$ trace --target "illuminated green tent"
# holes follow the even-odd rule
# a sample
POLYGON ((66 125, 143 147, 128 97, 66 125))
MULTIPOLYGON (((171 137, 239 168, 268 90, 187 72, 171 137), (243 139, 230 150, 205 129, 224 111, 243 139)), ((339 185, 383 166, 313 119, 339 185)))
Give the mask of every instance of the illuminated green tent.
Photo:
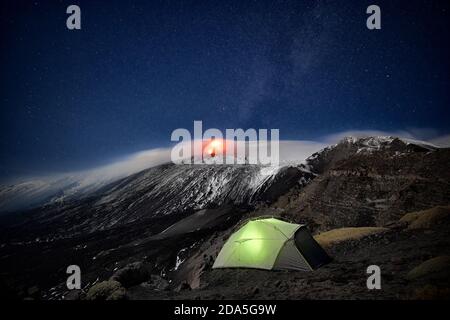
POLYGON ((313 270, 330 261, 330 257, 326 253, 313 238, 304 225, 300 225, 286 222, 275 218, 258 218, 247 222, 229 238, 221 250, 212 268, 254 268, 270 270, 287 270, 287 269, 308 271, 313 270))

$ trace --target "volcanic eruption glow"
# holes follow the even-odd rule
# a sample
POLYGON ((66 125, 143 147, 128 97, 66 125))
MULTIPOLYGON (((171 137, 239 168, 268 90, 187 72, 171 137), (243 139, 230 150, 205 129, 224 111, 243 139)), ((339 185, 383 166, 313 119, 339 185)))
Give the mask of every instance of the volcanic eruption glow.
POLYGON ((213 139, 206 147, 206 153, 212 157, 215 157, 215 155, 224 153, 224 144, 222 140, 217 139, 213 139))

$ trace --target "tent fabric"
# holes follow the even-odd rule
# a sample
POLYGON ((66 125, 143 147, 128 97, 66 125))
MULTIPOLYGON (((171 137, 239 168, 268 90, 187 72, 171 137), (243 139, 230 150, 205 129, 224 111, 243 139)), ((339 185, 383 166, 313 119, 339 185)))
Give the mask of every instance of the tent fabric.
POLYGON ((307 271, 311 271, 312 269, 308 263, 303 257, 297 248, 293 239, 288 239, 290 240, 286 241, 284 247, 280 251, 277 259, 274 265, 273 269, 278 270, 290 270, 307 271))
POLYGON ((299 226, 290 224, 280 220, 272 219, 266 219, 264 220, 253 220, 248 222, 230 237, 222 249, 214 264, 213 268, 226 267, 252 267, 256 266, 259 268, 268 270, 272 269, 279 251, 283 246, 287 239, 291 238, 299 226))
POLYGON ((299 237, 302 246, 308 253, 308 258, 305 257, 297 244, 296 236, 300 230, 307 230, 301 225, 290 223, 274 218, 258 218, 260 219, 251 220, 244 224, 241 228, 231 235, 224 245, 215 261, 213 268, 255 268, 269 270, 284 270, 288 269, 299 270, 314 270, 308 259, 313 257, 313 265, 316 266, 323 259, 322 252, 314 253, 318 248, 326 254, 320 246, 316 243, 312 237, 308 238, 304 236, 299 237))
POLYGON ((295 242, 296 246, 308 262, 312 269, 316 269, 325 264, 330 262, 332 260, 325 251, 314 239, 311 235, 306 228, 300 228, 295 235, 295 242))

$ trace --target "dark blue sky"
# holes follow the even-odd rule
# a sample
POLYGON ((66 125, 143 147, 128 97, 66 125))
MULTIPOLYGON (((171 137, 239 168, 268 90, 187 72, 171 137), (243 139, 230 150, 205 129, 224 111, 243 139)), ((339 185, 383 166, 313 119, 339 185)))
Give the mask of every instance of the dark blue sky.
POLYGON ((340 131, 359 129, 397 130, 432 129, 435 135, 449 133, 449 39, 449 1, 321 1, 309 0, 283 1, 15 1, 7 0, 0 3, 1 31, 0 176, 5 177, 82 168, 103 163, 119 156, 144 149, 170 145, 170 132, 179 127, 191 129, 195 120, 203 120, 204 127, 231 128, 279 128, 282 139, 314 139, 340 131), (366 28, 366 6, 376 3, 382 9, 382 30, 370 31, 366 28), (66 7, 78 3, 82 12, 82 31, 69 31, 66 27, 66 7))

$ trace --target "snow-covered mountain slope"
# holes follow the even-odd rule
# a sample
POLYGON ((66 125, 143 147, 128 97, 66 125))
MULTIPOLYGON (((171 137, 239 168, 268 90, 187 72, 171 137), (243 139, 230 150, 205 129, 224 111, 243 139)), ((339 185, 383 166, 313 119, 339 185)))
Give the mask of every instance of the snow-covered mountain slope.
POLYGON ((106 177, 104 178, 97 176, 67 174, 53 177, 37 178, 17 183, 0 186, 0 213, 5 212, 30 209, 31 208, 47 204, 73 199, 81 199, 93 193, 111 182, 116 181, 119 177, 110 178, 106 177))
POLYGON ((294 186, 306 184, 315 176, 301 166, 272 167, 256 165, 186 165, 164 164, 140 172, 102 187, 82 198, 60 198, 30 212, 30 219, 36 221, 41 225, 46 226, 53 224, 52 230, 56 230, 62 225, 64 230, 70 233, 77 232, 88 232, 175 214, 180 214, 184 215, 200 209, 230 205, 241 207, 251 206, 257 203, 274 201, 281 195, 294 186))
POLYGON ((23 178, 14 182, 0 184, 0 214, 6 212, 11 211, 24 210, 61 200, 80 199, 91 194, 107 184, 141 171, 153 166, 159 165, 170 161, 170 149, 154 149, 136 153, 106 165, 86 170, 62 173, 57 173, 43 176, 23 178))
MULTIPOLYGON (((56 174, 24 179, 6 184, 0 184, 0 213, 29 209, 53 203, 64 202, 83 199, 92 195, 109 184, 143 171, 160 165, 170 163, 171 148, 161 148, 140 152, 107 165, 83 171, 56 174)), ((280 141, 280 166, 294 166, 300 164, 313 152, 322 149, 326 144, 307 141, 280 141)), ((215 165, 222 162, 220 157, 206 159, 207 164, 215 165)), ((179 164, 191 163, 191 159, 179 160, 179 164)), ((265 171, 274 169, 265 166, 265 171)), ((247 163, 242 158, 239 163, 247 163)))
MULTIPOLYGON (((165 207, 175 208, 174 199, 178 199, 180 192, 184 197, 175 207, 183 206, 190 207, 189 203, 194 203, 200 206, 209 203, 225 203, 229 201, 236 201, 240 203, 251 200, 259 192, 263 185, 267 185, 277 174, 282 167, 274 166, 242 165, 206 165, 166 164, 144 170, 138 173, 122 178, 118 177, 108 178, 85 175, 68 175, 59 177, 43 179, 37 179, 0 187, 0 212, 30 209, 34 207, 63 204, 94 197, 101 195, 95 205, 106 205, 119 199, 131 198, 142 193, 142 197, 129 203, 130 208, 148 199, 157 198, 159 203, 166 203, 165 207)), ((156 214, 167 211, 162 207, 157 210, 156 214)))
POLYGON ((128 211, 139 211, 143 205, 153 215, 167 214, 175 210, 180 211, 195 209, 199 209, 210 204, 220 205, 228 202, 241 203, 251 203, 265 187, 270 184, 280 169, 276 168, 244 165, 240 166, 226 165, 179 165, 167 164, 150 169, 120 181, 102 190, 102 194, 94 204, 96 206, 115 206, 120 203, 126 202, 128 211))
POLYGON ((27 209, 42 205, 59 201, 63 199, 79 199, 92 193, 114 180, 106 179, 104 180, 90 181, 78 176, 68 175, 55 178, 35 179, 14 184, 5 185, 0 187, 0 212, 4 212, 27 209))

